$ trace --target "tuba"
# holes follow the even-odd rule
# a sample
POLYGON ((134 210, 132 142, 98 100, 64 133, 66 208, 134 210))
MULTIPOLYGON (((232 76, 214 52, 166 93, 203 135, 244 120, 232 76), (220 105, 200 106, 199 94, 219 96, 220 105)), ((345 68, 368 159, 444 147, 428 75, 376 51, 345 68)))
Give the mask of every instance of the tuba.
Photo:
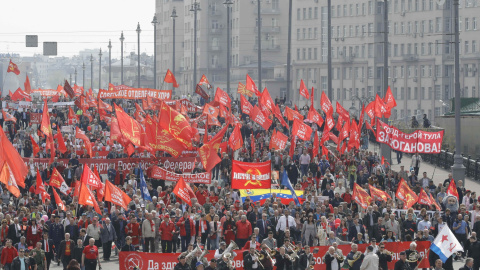
POLYGON ((199 260, 197 260, 201 262, 203 259, 205 255, 209 254, 209 252, 206 248, 202 253, 199 260))
POLYGON ((198 246, 188 254, 186 256, 186 260, 189 265, 190 263, 193 258, 193 257, 197 251, 201 251, 201 250, 198 246))
POLYGON ((233 241, 231 241, 229 245, 224 252, 224 254, 229 253, 231 253, 232 250, 238 250, 239 248, 237 244, 233 241))
POLYGON ((355 262, 361 258, 362 252, 358 251, 354 254, 353 259, 354 260, 347 260, 347 261, 348 264, 351 268, 355 262))
POLYGON ((228 252, 224 252, 223 257, 227 259, 227 264, 229 268, 229 269, 233 269, 233 257, 232 253, 228 252))

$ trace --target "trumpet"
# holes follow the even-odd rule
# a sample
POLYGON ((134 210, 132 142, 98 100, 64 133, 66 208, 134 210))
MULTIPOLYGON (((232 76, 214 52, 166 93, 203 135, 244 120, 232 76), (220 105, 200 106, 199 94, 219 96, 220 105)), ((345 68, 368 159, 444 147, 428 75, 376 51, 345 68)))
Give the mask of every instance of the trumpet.
POLYGON ((392 256, 393 254, 393 253, 385 249, 382 253, 383 254, 389 255, 392 256))
POLYGON ((296 258, 291 256, 287 254, 285 254, 285 256, 288 260, 292 262, 292 263, 295 262, 296 258))
POLYGON ((257 258, 257 261, 261 267, 262 268, 264 268, 263 264, 260 261, 264 259, 265 258, 263 254, 262 254, 257 250, 255 250, 254 253, 257 258))
POLYGON ((299 250, 296 246, 290 243, 288 243, 288 246, 286 243, 285 247, 286 249, 290 249, 290 251, 297 253, 299 250))
POLYGON ((266 245, 265 244, 265 249, 268 255, 271 256, 275 256, 277 251, 276 250, 272 250, 266 245))

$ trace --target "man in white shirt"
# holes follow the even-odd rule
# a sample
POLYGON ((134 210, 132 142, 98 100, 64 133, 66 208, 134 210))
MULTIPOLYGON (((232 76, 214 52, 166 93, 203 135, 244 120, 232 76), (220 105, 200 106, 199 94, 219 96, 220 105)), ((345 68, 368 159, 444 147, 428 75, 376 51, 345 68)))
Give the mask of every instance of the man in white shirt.
POLYGON ((301 172, 302 173, 301 177, 306 176, 308 171, 308 167, 311 159, 309 153, 308 155, 306 150, 303 150, 303 154, 300 156, 299 160, 301 172))
POLYGON ((431 226, 431 222, 429 221, 429 217, 430 216, 426 215, 423 220, 422 220, 418 223, 417 230, 418 231, 422 231, 426 229, 429 230, 431 226))
POLYGON ((285 233, 286 230, 289 230, 290 227, 296 227, 295 219, 291 216, 289 215, 290 213, 288 209, 284 209, 284 215, 279 218, 276 228, 277 234, 278 236, 277 241, 278 239, 278 246, 282 246, 285 233))

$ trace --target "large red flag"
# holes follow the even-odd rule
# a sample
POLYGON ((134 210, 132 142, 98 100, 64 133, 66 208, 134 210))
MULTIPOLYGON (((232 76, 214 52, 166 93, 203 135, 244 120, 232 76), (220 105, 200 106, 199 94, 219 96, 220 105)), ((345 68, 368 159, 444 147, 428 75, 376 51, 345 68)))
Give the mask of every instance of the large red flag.
POLYGON ((46 192, 46 190, 42 179, 38 168, 37 167, 36 181, 36 185, 35 194, 40 194, 42 192, 46 192))
POLYGON ((14 101, 24 100, 27 101, 32 101, 32 99, 29 93, 22 91, 21 88, 18 88, 11 96, 11 100, 14 101))
POLYGON ((303 123, 296 119, 295 119, 293 123, 292 130, 292 135, 296 136, 305 141, 306 141, 310 140, 311 136, 312 130, 309 126, 303 123))
POLYGON ((30 138, 32 146, 33 152, 33 156, 35 157, 40 150, 40 148, 38 144, 37 144, 31 134, 30 137, 30 138))
POLYGON ((320 113, 317 112, 313 106, 310 106, 309 111, 307 116, 307 120, 309 120, 309 121, 317 124, 319 128, 323 125, 324 121, 324 120, 320 114, 320 113))
POLYGON ((28 75, 26 75, 26 79, 24 83, 24 89, 27 94, 30 94, 32 91, 31 86, 28 75))
POLYGON ((320 139, 320 144, 323 146, 325 142, 327 142, 329 140, 330 136, 330 132, 329 131, 325 131, 325 129, 322 134, 321 141, 320 139))
POLYGON ((184 144, 188 147, 192 147, 192 142, 193 132, 190 124, 186 118, 179 112, 170 107, 166 103, 162 102, 161 107, 160 116, 160 120, 159 125, 164 129, 168 131, 171 135, 184 144))
POLYGON ((372 201, 372 199, 368 193, 360 186, 356 183, 354 183, 353 193, 352 196, 353 198, 362 208, 367 209, 367 208, 370 204, 372 201))
MULTIPOLYGON (((105 102, 99 98, 98 99, 98 106, 99 110, 104 110, 110 112, 112 112, 113 111, 112 106, 105 102)), ((137 104, 136 102, 135 104, 137 104)))
POLYGON ((55 135, 57 139, 58 144, 58 148, 61 153, 64 154, 68 150, 65 143, 64 139, 59 127, 57 125, 57 134, 55 135))
POLYGON ((429 196, 427 194, 424 189, 421 189, 420 193, 417 200, 417 203, 424 205, 432 205, 432 203, 429 196))
MULTIPOLYGON (((205 171, 210 172, 217 164, 221 162, 221 160, 217 153, 218 149, 217 147, 217 151, 211 144, 205 144, 198 150, 199 154, 202 165, 204 167, 205 171)), ((220 147, 220 143, 218 143, 218 147, 220 147)))
POLYGON ((19 153, 11 143, 1 127, 0 128, 0 166, 4 161, 8 164, 10 172, 13 175, 17 185, 25 189, 25 179, 28 173, 28 169, 19 153))
POLYGON ((396 192, 396 197, 404 202, 404 208, 407 209, 411 207, 417 202, 418 198, 418 197, 414 191, 410 189, 410 188, 404 179, 401 179, 396 192))
POLYGON ((326 115, 331 117, 333 114, 333 107, 330 100, 329 99, 325 93, 326 92, 322 92, 321 97, 321 107, 323 111, 324 111, 326 115))
POLYGON ((371 101, 365 108, 365 112, 369 117, 371 120, 371 125, 374 125, 375 111, 375 101, 371 101))
POLYGON ((164 82, 168 83, 172 83, 174 88, 178 88, 179 86, 173 73, 168 69, 164 79, 164 82))
POLYGON ((350 130, 350 124, 348 120, 347 120, 343 126, 343 128, 342 128, 338 137, 339 142, 343 141, 344 139, 348 137, 350 130))
POLYGON ((56 168, 54 168, 51 175, 50 180, 48 184, 49 185, 53 187, 58 188, 63 194, 67 195, 71 192, 71 188, 67 185, 62 176, 56 168))
MULTIPOLYGON (((63 89, 67 95, 71 98, 75 97, 76 94, 74 90, 68 82, 66 79, 64 85, 63 89)), ((62 86, 59 85, 57 88, 57 89, 62 86)))
POLYGON ((78 122, 78 117, 73 110, 72 107, 69 107, 68 119, 69 125, 74 124, 78 122))
POLYGON ((273 112, 276 118, 280 121, 281 125, 287 128, 289 128, 288 124, 287 123, 283 117, 280 109, 278 105, 278 103, 275 107, 275 111, 273 112))
POLYGON ((358 150, 360 147, 360 135, 359 130, 357 124, 355 120, 352 120, 352 124, 350 126, 350 137, 348 143, 348 148, 349 152, 352 148, 356 147, 358 150))
POLYGON ((90 140, 85 134, 79 127, 76 127, 76 131, 75 138, 77 138, 83 140, 85 147, 86 148, 88 153, 91 156, 89 157, 93 157, 93 153, 91 144, 90 140))
POLYGON ((441 210, 442 209, 438 204, 436 200, 432 197, 431 192, 429 195, 430 200, 434 206, 435 206, 437 210, 441 210))
POLYGON ((392 109, 397 106, 396 101, 392 92, 390 86, 388 86, 387 91, 383 100, 387 109, 387 112, 385 113, 385 117, 389 118, 391 114, 391 109, 392 109))
POLYGON ((212 87, 207 78, 205 75, 206 74, 203 74, 198 84, 200 85, 204 85, 209 89, 213 88, 212 87))
POLYGON ((231 172, 232 189, 267 189, 271 188, 271 160, 264 162, 258 163, 244 162, 233 160, 232 163, 232 174, 231 172))
POLYGON ((63 201, 62 201, 57 193, 54 188, 52 189, 56 205, 60 207, 62 211, 66 211, 66 207, 63 201))
POLYGON ((336 107, 336 111, 340 116, 341 114, 342 118, 348 121, 350 118, 349 113, 337 100, 336 107))
POLYGON ((229 141, 228 140, 230 148, 234 150, 234 151, 239 149, 241 148, 243 144, 243 140, 239 125, 235 125, 235 127, 233 131, 230 136, 229 141))
POLYGON ((259 103, 263 104, 266 107, 272 112, 275 110, 275 104, 267 88, 265 88, 262 93, 261 97, 259 99, 259 103))
POLYGON ((50 121, 50 117, 48 111, 47 99, 45 99, 43 108, 41 126, 41 130, 44 134, 46 137, 52 136, 52 133, 50 121))
POLYGON ((217 108, 207 103, 207 104, 204 105, 204 108, 203 113, 211 116, 217 118, 220 112, 219 108, 217 108))
POLYGON ((193 192, 190 187, 186 184, 183 178, 184 177, 181 177, 178 182, 177 182, 173 191, 174 194, 190 206, 192 206, 191 197, 191 195, 189 194, 193 193, 193 192))
POLYGON ((97 188, 101 188, 102 186, 101 181, 98 176, 93 173, 89 166, 85 165, 84 168, 81 178, 81 182, 90 186, 95 189, 97 188))
POLYGON ((242 112, 250 116, 251 113, 253 109, 253 107, 249 101, 242 95, 240 95, 241 107, 242 112))
POLYGON ((315 132, 313 146, 313 158, 314 158, 318 155, 319 149, 319 140, 318 133, 316 130, 315 132))
POLYGON ((261 94, 257 87, 255 83, 247 73, 246 78, 246 82, 245 89, 251 92, 251 93, 255 93, 256 96, 261 96, 261 94))
POLYGON ((270 140, 269 149, 282 150, 285 148, 288 140, 288 137, 282 133, 275 130, 274 131, 270 140))
POLYGON ((451 181, 450 182, 446 192, 447 195, 451 195, 456 197, 457 199, 458 200, 459 200, 459 196, 455 181, 453 180, 451 181))
POLYGON ((288 118, 286 119, 290 121, 298 120, 303 121, 304 117, 305 116, 301 115, 298 111, 292 109, 287 106, 285 106, 284 116, 288 118))
POLYGON ((306 98, 307 99, 309 99, 310 98, 308 89, 307 88, 303 80, 303 78, 300 83, 300 87, 299 91, 300 95, 306 98))
POLYGON ((2 109, 3 118, 5 122, 10 121, 14 122, 15 124, 17 121, 17 119, 15 117, 4 110, 2 109))
POLYGON ((161 128, 158 123, 154 122, 150 115, 147 115, 145 119, 145 135, 146 133, 145 141, 145 145, 156 151, 158 150, 166 152, 175 157, 178 157, 185 150, 187 150, 187 147, 170 134, 167 130, 161 128))
POLYGON ((7 73, 13 72, 14 74, 18 75, 20 74, 20 70, 19 70, 17 65, 10 60, 7 71, 7 73))
POLYGON ((4 162, 2 168, 0 172, 0 182, 4 184, 8 191, 17 198, 20 197, 20 191, 16 182, 17 182, 7 162, 4 162))
POLYGON ((253 96, 253 92, 251 91, 246 89, 246 85, 242 84, 244 83, 239 82, 237 88, 237 93, 239 93, 239 94, 251 97, 253 96))
POLYGON ((231 108, 231 99, 227 93, 221 89, 222 88, 217 87, 216 92, 214 97, 214 101, 215 101, 226 107, 231 108))
POLYGON ((379 199, 385 201, 386 203, 388 199, 391 199, 391 197, 388 193, 384 191, 374 187, 375 186, 369 185, 369 189, 372 197, 375 199, 379 199))
POLYGON ((380 98, 378 94, 376 95, 375 104, 375 117, 380 118, 382 118, 383 115, 386 114, 387 110, 386 106, 382 99, 380 98))
POLYGON ((109 181, 106 181, 105 190, 105 201, 107 201, 111 202, 116 205, 121 207, 126 210, 128 210, 128 206, 132 199, 124 192, 119 188, 114 185, 109 181))
MULTIPOLYGON (((80 205, 84 205, 93 206, 95 210, 98 214, 102 214, 98 204, 93 194, 88 187, 84 182, 82 182, 80 188, 78 202, 80 205)), ((89 166, 84 166, 87 167, 89 166)))
POLYGON ((256 105, 253 109, 251 114, 250 117, 253 121, 257 123, 261 126, 266 130, 268 130, 272 123, 272 120, 271 120, 263 114, 257 106, 256 105))
MULTIPOLYGON (((142 146, 141 141, 141 136, 143 129, 139 123, 128 115, 128 114, 123 111, 123 109, 114 104, 116 114, 119 128, 124 138, 125 138, 133 144, 137 146, 142 146)), ((170 106, 165 105, 168 107, 170 106)))

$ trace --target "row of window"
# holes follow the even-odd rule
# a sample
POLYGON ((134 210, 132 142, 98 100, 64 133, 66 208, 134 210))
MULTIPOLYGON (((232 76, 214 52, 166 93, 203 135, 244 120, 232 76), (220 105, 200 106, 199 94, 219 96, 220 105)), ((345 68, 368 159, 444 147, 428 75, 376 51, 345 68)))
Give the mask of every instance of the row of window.
POLYGON ((297 20, 305 20, 318 19, 318 7, 308 7, 310 8, 306 8, 300 9, 302 8, 297 8, 297 20))

